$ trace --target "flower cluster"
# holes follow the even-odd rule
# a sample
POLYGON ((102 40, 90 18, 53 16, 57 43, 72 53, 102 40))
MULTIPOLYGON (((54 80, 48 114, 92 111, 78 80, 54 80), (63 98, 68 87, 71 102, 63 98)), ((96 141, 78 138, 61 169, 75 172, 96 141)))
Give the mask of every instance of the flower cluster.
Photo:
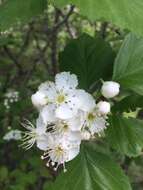
POLYGON ((11 130, 4 135, 3 139, 7 141, 14 140, 21 140, 22 137, 21 132, 22 131, 20 131, 16 129, 17 130, 11 130))
POLYGON ((19 99, 19 92, 17 91, 11 90, 5 94, 4 105, 6 108, 6 109, 10 109, 10 105, 15 102, 17 102, 19 99))
MULTIPOLYGON (((61 164, 66 172, 65 163, 75 158, 79 154, 80 150, 80 145, 82 140, 88 140, 95 137, 95 135, 100 133, 106 128, 107 124, 107 115, 110 111, 110 104, 105 101, 96 102, 92 95, 91 95, 84 90, 78 88, 78 81, 76 75, 72 74, 69 72, 63 72, 55 75, 55 82, 48 81, 40 85, 37 92, 31 96, 33 105, 37 108, 39 112, 39 116, 36 122, 36 127, 27 120, 23 125, 30 132, 25 132, 23 139, 23 146, 27 149, 31 148, 35 143, 40 150, 45 151, 41 158, 47 160, 47 166, 52 165, 56 171, 61 164)), ((106 94, 111 97, 116 96, 119 92, 119 86, 114 93, 114 88, 115 82, 108 82, 108 84, 104 83, 102 87, 102 93, 106 98, 106 94)))

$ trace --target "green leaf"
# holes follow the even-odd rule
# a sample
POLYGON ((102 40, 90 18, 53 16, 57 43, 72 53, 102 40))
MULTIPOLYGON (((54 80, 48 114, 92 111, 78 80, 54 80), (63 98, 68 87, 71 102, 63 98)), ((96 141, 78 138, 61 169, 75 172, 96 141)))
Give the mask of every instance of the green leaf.
POLYGON ((143 8, 143 1, 141 0, 135 0, 131 2, 130 0, 82 0, 51 0, 55 5, 60 6, 66 5, 71 3, 72 4, 77 5, 77 6, 80 10, 81 14, 82 14, 88 17, 89 19, 94 20, 101 19, 105 21, 109 21, 114 24, 122 28, 123 29, 128 29, 137 34, 142 35, 143 35, 143 29, 142 25, 143 21, 143 16, 142 12, 143 8))
POLYGON ((134 35, 133 34, 129 34, 125 39, 115 61, 114 67, 113 80, 118 81, 121 85, 121 87, 132 90, 139 94, 143 95, 143 38, 138 38, 134 35))
POLYGON ((142 151, 143 145, 143 121, 139 120, 140 119, 129 118, 125 118, 121 116, 117 115, 113 115, 110 119, 110 125, 107 130, 106 132, 107 136, 107 139, 112 148, 123 154, 128 155, 126 156, 132 157, 140 155, 142 151))
POLYGON ((137 94, 133 94, 133 95, 128 96, 123 99, 119 102, 116 102, 114 106, 112 107, 112 111, 114 112, 118 112, 120 113, 125 112, 136 111, 137 108, 142 108, 143 106, 143 96, 141 96, 137 94))
POLYGON ((14 25, 18 22, 27 22, 33 17, 38 15, 42 13, 46 7, 46 0, 8 0, 0 6, 0 30, 5 30, 14 25))
POLYGON ((128 179, 124 174, 120 167, 109 157, 106 155, 102 153, 96 152, 96 150, 92 148, 85 144, 83 148, 82 146, 81 154, 76 159, 71 162, 67 168, 68 169, 66 173, 63 173, 59 175, 58 179, 54 183, 49 185, 49 190, 102 190, 131 190, 131 187, 129 183, 128 179))
POLYGON ((112 76, 111 75, 112 71, 112 67, 115 55, 108 43, 105 42, 102 38, 98 36, 95 38, 91 37, 87 34, 83 34, 82 36, 77 39, 71 40, 71 42, 67 45, 65 49, 60 55, 60 70, 63 71, 70 71, 78 76, 80 85, 81 88, 88 89, 93 83, 101 78, 106 79, 112 76))

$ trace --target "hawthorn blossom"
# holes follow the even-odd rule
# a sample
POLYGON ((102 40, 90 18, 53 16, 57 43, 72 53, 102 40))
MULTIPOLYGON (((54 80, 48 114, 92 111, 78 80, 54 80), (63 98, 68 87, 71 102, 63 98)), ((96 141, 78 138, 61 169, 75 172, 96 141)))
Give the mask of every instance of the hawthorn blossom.
MULTIPOLYGON (((33 105, 38 109, 39 115, 35 125, 28 121, 23 125, 28 131, 24 133, 23 141, 23 145, 25 149, 30 149, 36 143, 37 148, 45 152, 41 158, 47 160, 47 166, 53 166, 53 170, 57 170, 61 164, 66 172, 65 163, 75 158, 79 154, 81 142, 84 140, 89 140, 97 134, 101 133, 107 126, 107 118, 110 111, 110 104, 106 101, 100 101, 96 102, 92 95, 82 89, 78 89, 78 82, 76 74, 70 74, 70 72, 63 72, 56 75, 54 82, 48 81, 44 82, 38 87, 38 91, 31 97, 33 105)), ((114 85, 110 83, 110 87, 114 85)), ((103 92, 105 89, 108 90, 103 88, 103 92)))
POLYGON ((95 110, 97 109, 94 109, 89 112, 85 112, 85 117, 84 128, 88 129, 92 136, 93 135, 96 133, 98 133, 102 132, 105 128, 106 130, 106 123, 107 123, 105 118, 97 114, 99 113, 95 110))
POLYGON ((54 168, 54 170, 57 170, 60 165, 62 165, 64 169, 64 172, 66 172, 65 163, 75 158, 79 153, 80 149, 80 145, 75 144, 73 147, 73 143, 71 146, 70 140, 69 142, 64 136, 58 135, 53 134, 51 137, 50 142, 49 142, 47 151, 44 152, 43 156, 40 157, 43 159, 48 159, 47 164, 45 165, 49 166, 51 164, 54 168))

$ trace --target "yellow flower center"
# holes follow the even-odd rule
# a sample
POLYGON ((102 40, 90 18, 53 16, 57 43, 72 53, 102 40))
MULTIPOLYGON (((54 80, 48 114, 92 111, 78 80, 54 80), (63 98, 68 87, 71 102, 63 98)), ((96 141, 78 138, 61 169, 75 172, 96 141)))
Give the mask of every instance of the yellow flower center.
POLYGON ((64 151, 60 146, 57 146, 56 150, 55 148, 55 152, 57 156, 61 156, 64 152, 64 151))
POLYGON ((88 119, 89 121, 93 121, 95 119, 95 115, 93 113, 89 113, 88 115, 88 119))
POLYGON ((59 103, 59 104, 64 102, 65 100, 65 96, 63 95, 59 95, 57 98, 57 103, 59 103))
POLYGON ((68 131, 69 126, 66 124, 63 126, 63 130, 65 131, 68 131))

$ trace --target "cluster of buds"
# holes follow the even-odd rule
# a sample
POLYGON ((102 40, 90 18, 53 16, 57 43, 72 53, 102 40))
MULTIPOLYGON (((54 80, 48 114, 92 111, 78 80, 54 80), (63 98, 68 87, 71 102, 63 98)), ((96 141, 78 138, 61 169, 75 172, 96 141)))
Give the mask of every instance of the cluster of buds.
MULTIPOLYGON (((55 82, 48 81, 43 83, 39 86, 38 91, 31 97, 33 105, 36 107, 39 112, 39 115, 36 121, 36 127, 31 122, 27 121, 22 125, 29 130, 24 134, 23 141, 23 146, 27 149, 31 148, 36 142, 36 147, 44 152, 41 158, 47 160, 47 166, 53 166, 54 171, 55 169, 56 171, 61 164, 66 172, 65 163, 75 158, 79 154, 80 150, 80 145, 82 140, 89 140, 104 131, 108 125, 107 121, 108 115, 110 112, 110 103, 106 101, 102 101, 96 102, 92 95, 84 90, 78 88, 78 80, 76 75, 69 72, 63 72, 55 75, 55 82)), ((104 82, 101 91, 104 97, 109 98, 113 97, 119 93, 119 85, 114 82, 104 82)))

